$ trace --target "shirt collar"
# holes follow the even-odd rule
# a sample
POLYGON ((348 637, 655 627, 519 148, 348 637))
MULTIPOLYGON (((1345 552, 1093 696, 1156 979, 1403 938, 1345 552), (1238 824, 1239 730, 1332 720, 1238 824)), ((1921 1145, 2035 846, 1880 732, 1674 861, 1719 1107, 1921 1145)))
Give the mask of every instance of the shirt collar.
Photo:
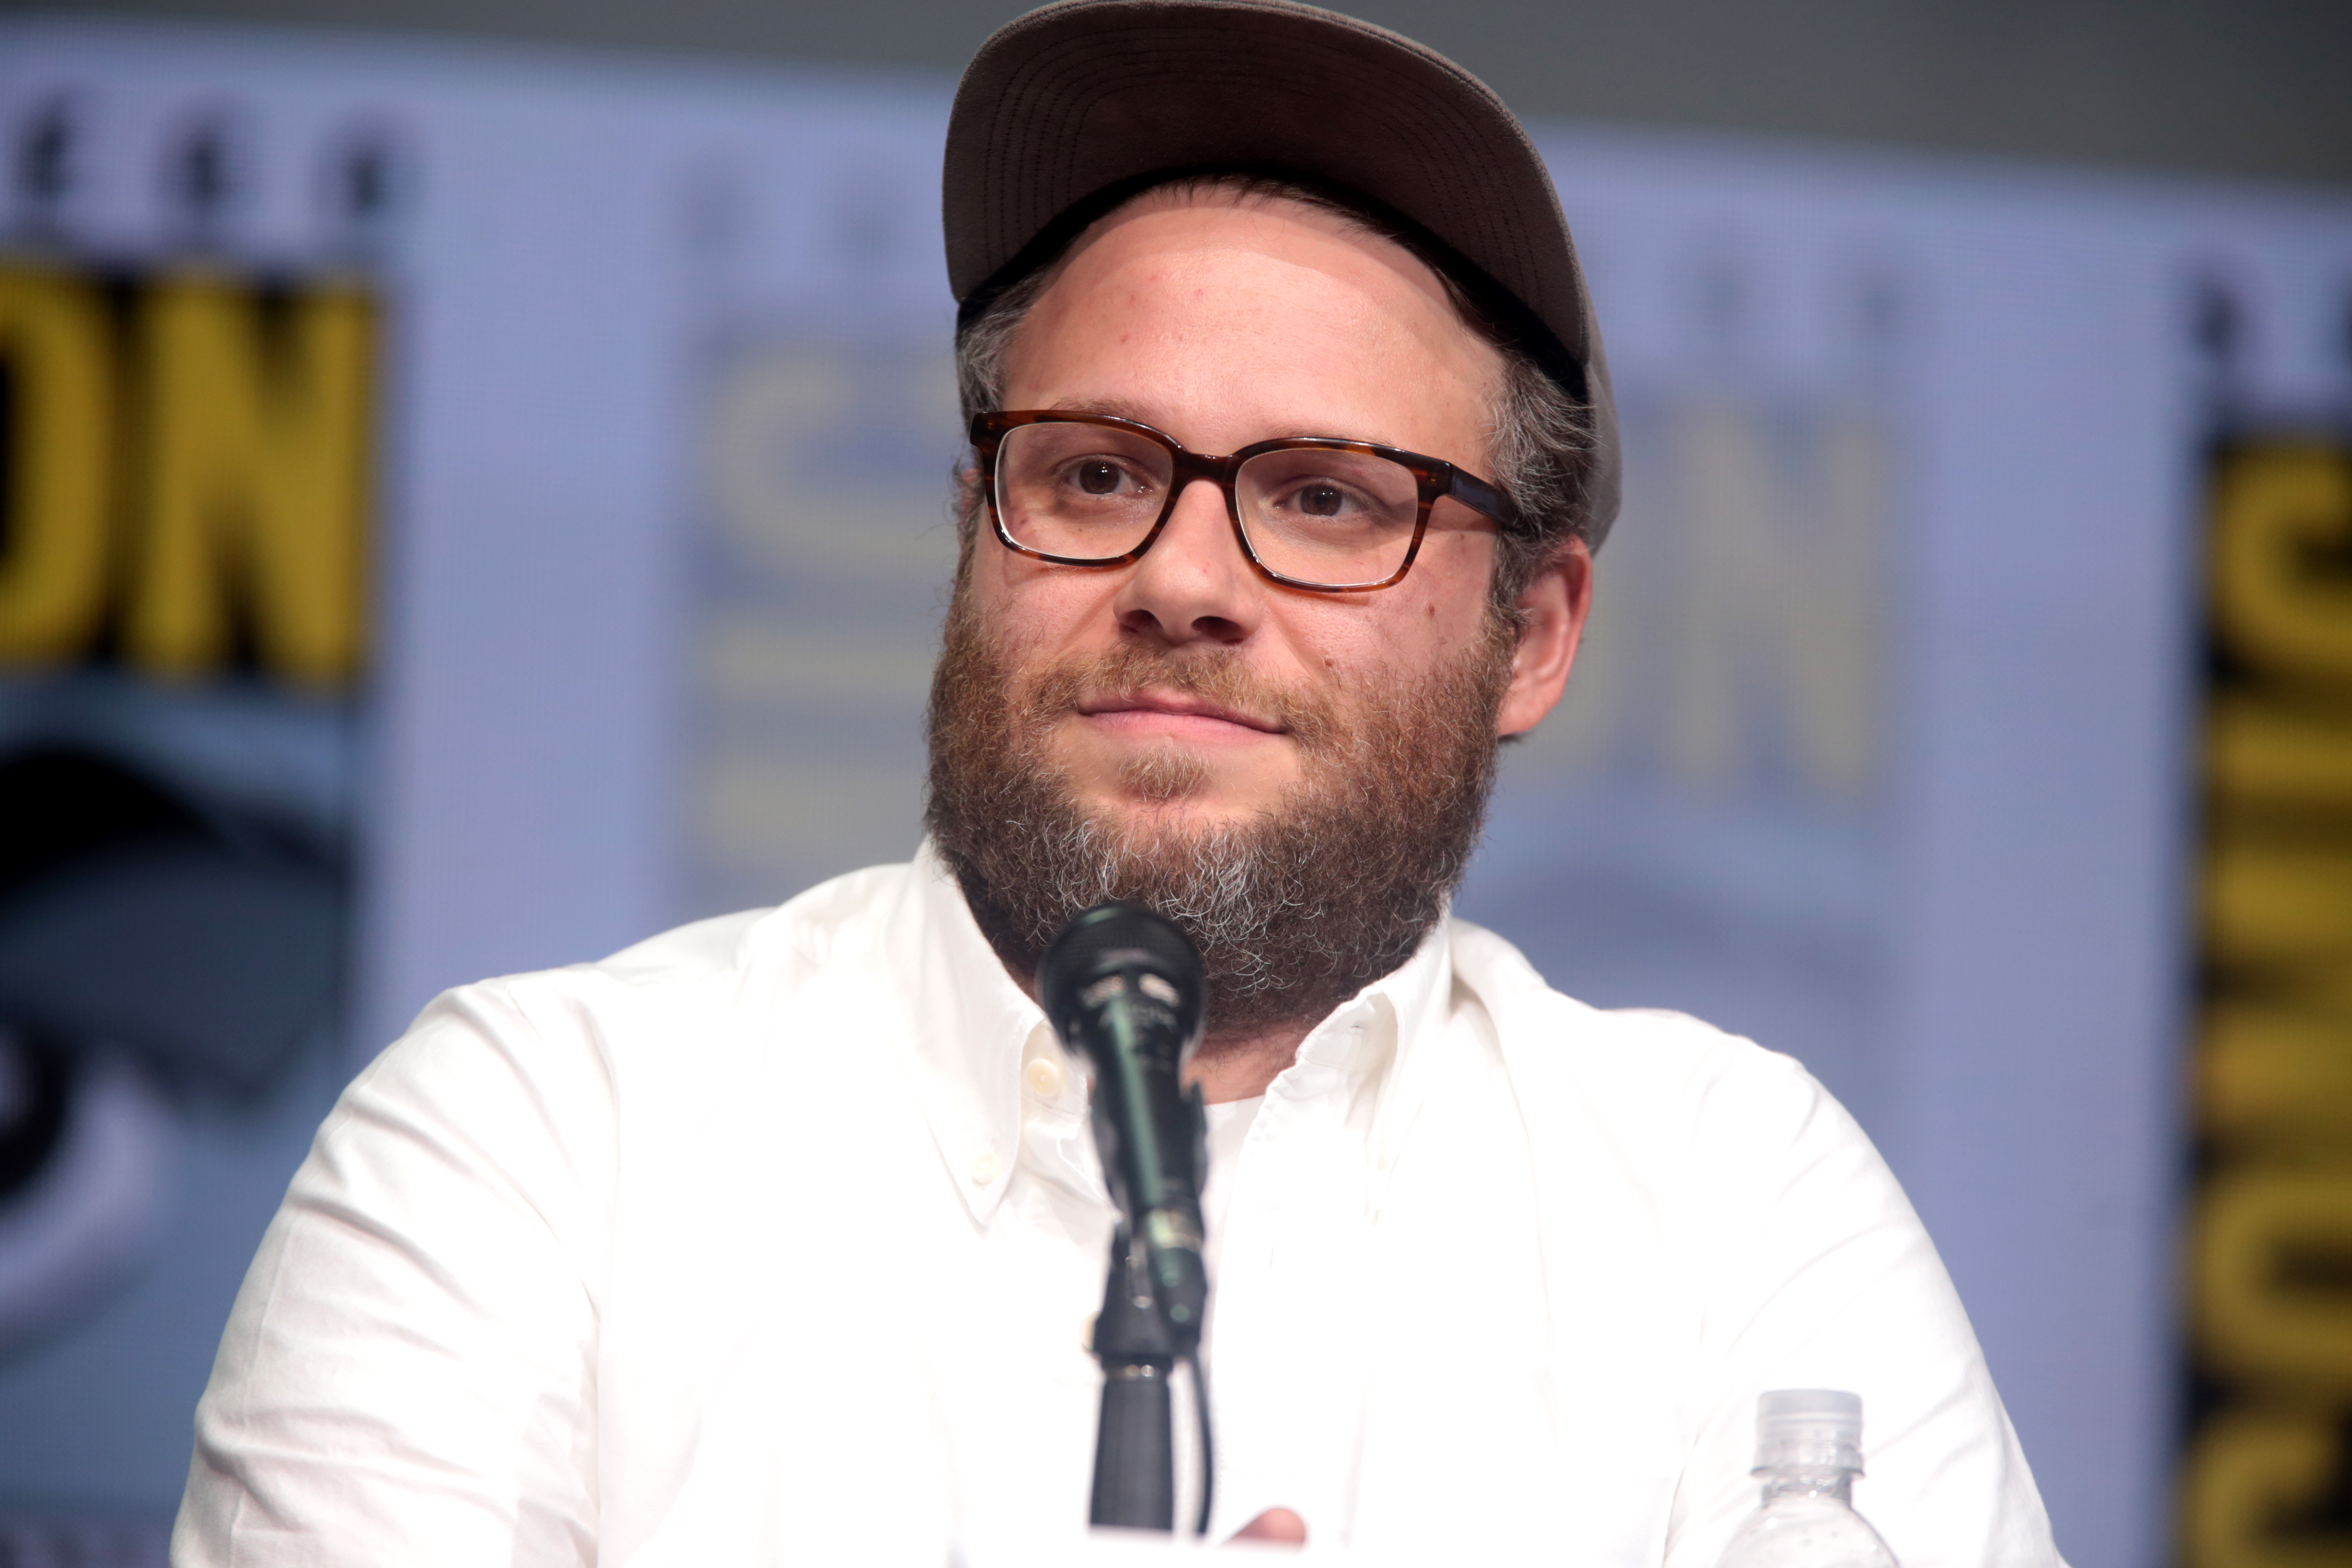
POLYGON ((1014 1163, 1020 1131, 1020 1070, 1024 1047, 1044 1023, 1042 1010, 1016 985, 972 918, 951 872, 927 838, 908 870, 905 892, 886 926, 886 963, 910 1025, 907 1044, 915 1090, 943 1160, 976 1219, 985 1221, 1003 1199, 1014 1163))
POLYGON ((1370 1163, 1370 1202, 1376 1209, 1384 1199, 1389 1168, 1418 1111, 1426 1067, 1437 1054, 1431 1042, 1444 1028, 1453 985, 1451 945, 1441 919, 1405 963, 1370 984, 1335 1010, 1307 1036, 1293 1064, 1273 1081, 1257 1120, 1276 1140, 1294 1117, 1319 1100, 1324 1116, 1355 1131, 1370 1163))
MULTIPOLYGON (((973 920, 951 872, 927 838, 908 870, 905 892, 886 926, 886 962, 908 1018, 908 1051, 914 1088, 942 1158, 976 1219, 985 1222, 1003 1197, 1021 1139, 1021 1068, 1024 1051, 1044 1026, 1043 1011, 1013 981, 973 920)), ((1441 919, 1408 961, 1335 1009, 1303 1040, 1297 1060, 1269 1087, 1268 1105, 1342 1094, 1359 1107, 1349 1115, 1370 1134, 1374 1163, 1382 1171, 1418 1108, 1411 1060, 1426 1053, 1421 1044, 1442 1028, 1453 983, 1451 948, 1441 919)))

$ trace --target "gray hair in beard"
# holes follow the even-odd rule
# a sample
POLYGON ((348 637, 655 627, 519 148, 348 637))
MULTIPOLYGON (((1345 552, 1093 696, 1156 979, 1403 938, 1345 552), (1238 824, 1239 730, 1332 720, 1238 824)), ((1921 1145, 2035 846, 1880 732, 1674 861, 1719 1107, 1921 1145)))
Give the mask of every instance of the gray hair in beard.
POLYGON ((1513 628, 1499 616, 1454 664, 1415 679, 1386 678, 1313 697, 1267 686, 1222 650, 1172 651, 1135 645, 1042 671, 1024 689, 1008 660, 985 635, 959 585, 930 694, 928 828, 984 933, 1009 969, 1025 977, 1070 917, 1107 899, 1143 902, 1181 925, 1201 951, 1208 974, 1211 1040, 1313 1021, 1405 961, 1441 916, 1480 836, 1496 767, 1496 714, 1512 667, 1513 628), (1301 752, 1303 778, 1275 808, 1249 819, 1203 827, 1153 818, 1152 805, 1177 803, 1207 786, 1207 764, 1175 744, 1141 753, 1120 781, 1145 805, 1128 822, 1089 813, 1047 751, 1047 736, 1085 692, 1133 692, 1146 686, 1181 690, 1281 722, 1301 752))

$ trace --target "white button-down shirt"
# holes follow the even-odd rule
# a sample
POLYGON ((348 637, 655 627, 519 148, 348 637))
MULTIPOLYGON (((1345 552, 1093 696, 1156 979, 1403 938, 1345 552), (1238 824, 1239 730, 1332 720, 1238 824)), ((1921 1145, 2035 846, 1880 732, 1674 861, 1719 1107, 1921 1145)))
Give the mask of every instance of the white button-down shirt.
MULTIPOLYGON (((197 1564, 732 1564, 943 1562, 947 1544, 1084 1519, 1100 1377, 1084 1340, 1100 1296, 1110 1215, 1086 1121, 1087 1086, 980 935, 955 886, 929 854, 829 882, 779 910, 691 925, 596 964, 475 984, 445 995, 348 1090, 322 1129, 247 1279, 204 1402, 173 1561, 197 1564)), ((1708 1568, 1750 1508, 1754 1399, 1768 1388, 1834 1386, 1864 1396, 1868 1473, 1855 1497, 1908 1568, 2057 1564, 2041 1503, 1959 1305, 1917 1220, 1861 1131, 1796 1063, 1675 1015, 1597 1012, 1551 992, 1507 943, 1459 921, 1320 1025, 1257 1105, 1220 1115, 1209 1200, 1217 1255, 1207 1352, 1219 1442, 1217 1531, 1287 1506, 1321 1543, 1594 1568, 1708 1568)))

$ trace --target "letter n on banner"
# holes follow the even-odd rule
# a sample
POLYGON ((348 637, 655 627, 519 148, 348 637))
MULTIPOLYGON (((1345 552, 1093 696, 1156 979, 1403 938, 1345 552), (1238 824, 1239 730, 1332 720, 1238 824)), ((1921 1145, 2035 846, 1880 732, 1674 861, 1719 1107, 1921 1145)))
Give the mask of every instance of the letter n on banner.
POLYGON ((219 272, 175 269, 130 275, 49 261, 0 258, 0 677, 14 669, 119 663, 134 673, 181 680, 247 670, 312 692, 344 690, 361 670, 365 647, 373 391, 378 374, 375 300, 364 283, 327 274, 288 284, 219 272))

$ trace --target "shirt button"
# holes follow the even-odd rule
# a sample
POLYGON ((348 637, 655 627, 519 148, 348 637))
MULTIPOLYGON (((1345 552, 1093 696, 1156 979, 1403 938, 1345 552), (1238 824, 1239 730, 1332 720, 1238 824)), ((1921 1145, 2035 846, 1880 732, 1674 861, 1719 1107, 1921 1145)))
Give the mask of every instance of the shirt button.
POLYGON ((998 1169, 998 1158, 992 1147, 982 1151, 973 1158, 970 1169, 970 1179, 976 1184, 984 1186, 994 1179, 998 1169))
POLYGON ((1042 1057, 1031 1060, 1025 1069, 1024 1077, 1028 1089, 1042 1099, 1052 1100, 1059 1095, 1063 1083, 1063 1070, 1051 1059, 1042 1057))

